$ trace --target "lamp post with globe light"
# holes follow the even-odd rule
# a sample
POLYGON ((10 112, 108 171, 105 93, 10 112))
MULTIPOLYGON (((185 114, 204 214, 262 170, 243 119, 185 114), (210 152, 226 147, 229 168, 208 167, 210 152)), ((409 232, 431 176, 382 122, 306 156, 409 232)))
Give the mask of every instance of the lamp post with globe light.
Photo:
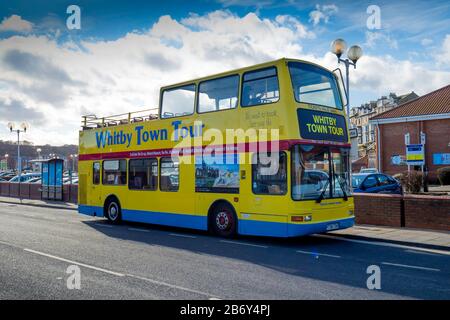
MULTIPOLYGON (((347 103, 347 111, 346 109, 348 119, 349 121, 350 113, 350 109, 349 88, 349 69, 352 65, 356 70, 356 64, 363 54, 362 50, 358 45, 354 45, 348 49, 347 54, 347 58, 342 60, 341 56, 345 51, 347 47, 346 42, 342 39, 337 39, 332 42, 331 47, 331 52, 335 54, 338 59, 338 63, 343 62, 346 68, 346 86, 345 91, 347 103)), ((350 125, 350 120, 349 123, 350 125)))
POLYGON ((16 129, 16 127, 15 123, 11 122, 10 121, 7 125, 8 129, 9 127, 10 132, 16 132, 17 134, 17 155, 18 153, 17 160, 17 169, 19 178, 19 182, 21 182, 21 173, 22 169, 21 166, 20 147, 20 133, 26 133, 29 128, 29 127, 28 123, 24 122, 21 123, 18 129, 16 129))

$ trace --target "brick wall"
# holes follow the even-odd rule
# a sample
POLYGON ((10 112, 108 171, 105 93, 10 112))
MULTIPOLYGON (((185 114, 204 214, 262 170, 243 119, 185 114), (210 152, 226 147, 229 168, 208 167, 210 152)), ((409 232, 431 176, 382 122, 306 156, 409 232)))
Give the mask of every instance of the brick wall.
POLYGON ((404 196, 405 218, 405 226, 412 228, 421 228, 443 230, 450 231, 450 197, 413 195, 404 196))
POLYGON ((421 195, 407 195, 403 196, 397 195, 369 194, 359 193, 354 195, 356 224, 366 224, 397 227, 402 227, 442 230, 450 231, 450 197, 421 195))
POLYGON ((396 227, 401 227, 401 214, 402 196, 398 195, 370 194, 354 194, 355 210, 356 224, 365 224, 380 225, 396 227))
POLYGON ((440 120, 434 120, 383 124, 379 125, 380 129, 380 138, 377 134, 377 139, 381 144, 381 168, 383 172, 391 175, 408 170, 406 165, 400 166, 391 164, 391 157, 394 155, 401 155, 405 156, 406 153, 404 141, 404 134, 410 133, 410 144, 420 143, 420 131, 425 132, 427 137, 425 151, 426 163, 429 169, 429 177, 432 183, 437 182, 437 169, 445 165, 433 165, 433 153, 450 153, 450 119, 442 119, 440 120))

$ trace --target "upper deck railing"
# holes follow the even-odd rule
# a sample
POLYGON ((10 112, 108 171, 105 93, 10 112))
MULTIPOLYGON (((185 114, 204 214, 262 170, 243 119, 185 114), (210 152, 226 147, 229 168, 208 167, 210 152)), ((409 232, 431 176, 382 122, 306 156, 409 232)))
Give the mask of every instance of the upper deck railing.
POLYGON ((158 119, 158 108, 153 108, 139 111, 126 113, 110 116, 98 118, 96 115, 86 115, 82 117, 82 130, 87 130, 114 126, 133 123, 138 122, 149 121, 158 119))

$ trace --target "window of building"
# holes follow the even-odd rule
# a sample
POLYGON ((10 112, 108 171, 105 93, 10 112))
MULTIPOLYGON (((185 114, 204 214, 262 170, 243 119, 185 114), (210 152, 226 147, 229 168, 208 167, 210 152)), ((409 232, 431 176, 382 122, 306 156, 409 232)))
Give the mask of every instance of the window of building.
POLYGON ((129 179, 128 183, 129 189, 138 190, 156 190, 158 181, 158 161, 154 157, 149 159, 135 159, 129 160, 129 179))
POLYGON ((160 191, 178 191, 179 187, 179 161, 173 161, 171 157, 167 157, 165 158, 161 158, 160 165, 160 191))
POLYGON ((100 167, 100 163, 98 162, 94 162, 93 165, 93 184, 97 185, 100 184, 100 174, 101 176, 100 167))
POLYGON ((223 110, 236 108, 238 99, 239 79, 239 75, 235 75, 217 79, 215 79, 202 82, 199 86, 198 111, 200 113, 223 110))
POLYGON ((195 84, 190 84, 192 85, 187 85, 176 88, 165 90, 162 95, 161 110, 161 118, 168 118, 186 115, 190 115, 194 113, 195 93, 196 88, 195 84))
POLYGON ((123 160, 107 160, 103 161, 103 184, 108 185, 125 185, 126 183, 127 174, 126 169, 127 165, 126 164, 126 160, 122 159, 123 160))
POLYGON ((263 69, 249 72, 243 74, 242 95, 241 104, 243 107, 271 103, 275 102, 279 100, 279 88, 277 72, 275 67, 271 67, 263 69))
POLYGON ((267 159, 263 159, 259 154, 253 154, 252 177, 252 190, 254 194, 284 195, 287 191, 287 163, 286 154, 282 152, 283 153, 277 153, 278 157, 274 157, 267 155, 267 159), (267 160, 276 158, 278 163, 274 164, 267 160))

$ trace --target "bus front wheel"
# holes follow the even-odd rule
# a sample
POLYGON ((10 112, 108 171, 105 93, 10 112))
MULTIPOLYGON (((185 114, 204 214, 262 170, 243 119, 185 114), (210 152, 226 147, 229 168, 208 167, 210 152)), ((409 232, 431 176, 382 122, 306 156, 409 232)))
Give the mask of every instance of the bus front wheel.
POLYGON ((214 233, 219 236, 224 237, 233 237, 236 233, 237 220, 236 215, 233 208, 229 205, 225 203, 220 203, 215 205, 210 216, 210 225, 214 233))
POLYGON ((116 224, 120 223, 121 219, 121 208, 119 202, 116 198, 111 198, 106 201, 105 208, 106 218, 111 222, 115 224, 116 224))

